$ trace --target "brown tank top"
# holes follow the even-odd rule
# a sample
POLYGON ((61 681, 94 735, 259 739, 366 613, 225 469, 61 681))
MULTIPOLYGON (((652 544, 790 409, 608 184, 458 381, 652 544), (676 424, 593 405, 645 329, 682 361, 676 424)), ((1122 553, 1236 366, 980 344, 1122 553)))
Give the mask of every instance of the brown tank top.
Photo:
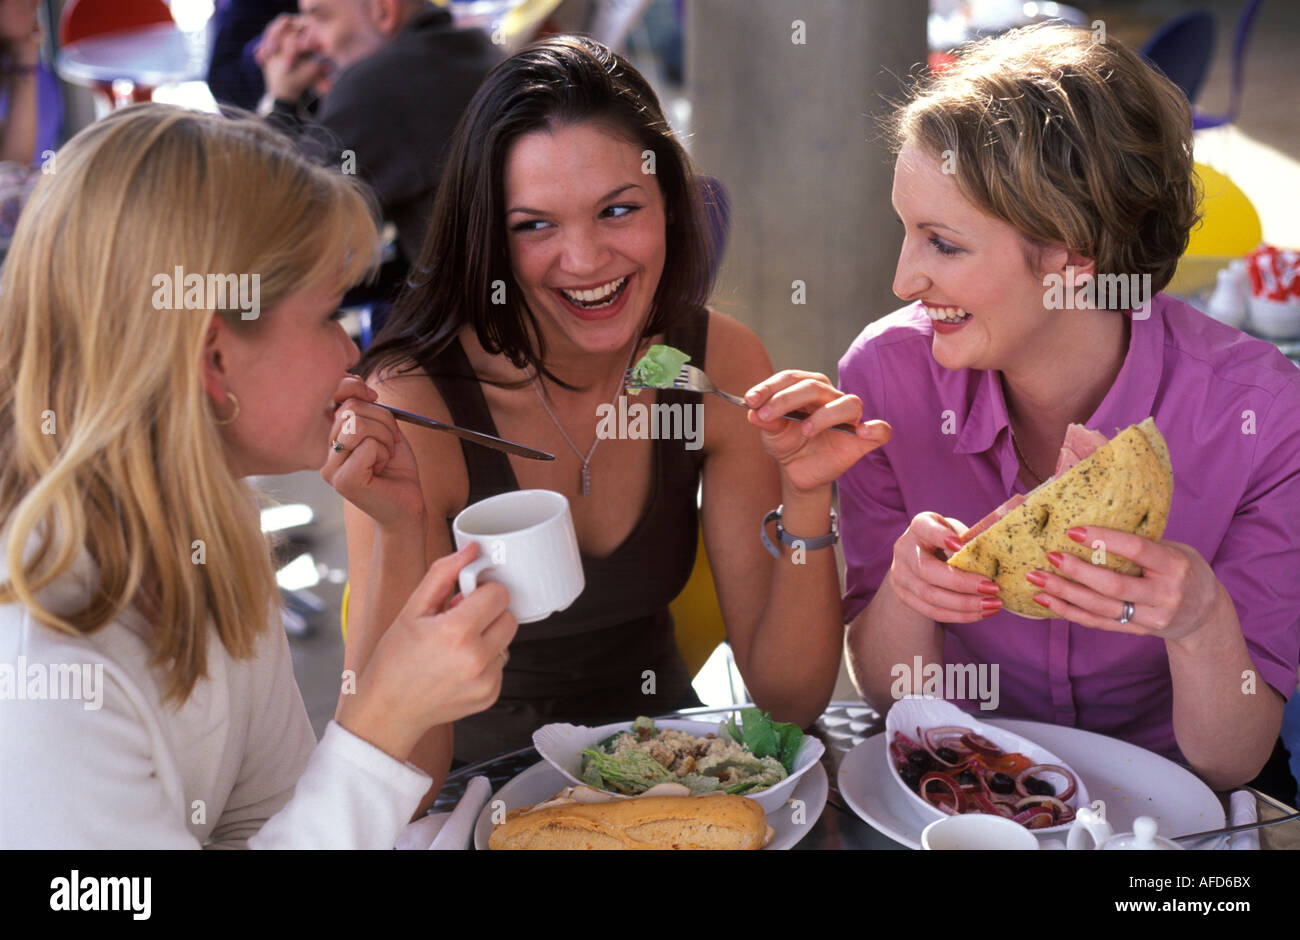
MULTIPOLYGON (((554 720, 586 724, 607 723, 698 704, 673 637, 673 620, 666 607, 684 588, 694 564, 698 532, 698 496, 702 450, 687 450, 682 439, 659 439, 652 442, 653 478, 651 497, 639 521, 621 545, 606 558, 582 557, 586 589, 567 610, 521 628, 511 646, 500 699, 491 709, 456 723, 454 752, 458 761, 477 761, 529 744, 535 729, 554 720)), ((457 425, 497 435, 496 425, 461 345, 458 340, 420 367, 431 377, 457 425)), ((520 488, 506 454, 461 441, 469 483, 468 505, 497 494, 520 488)), ((689 354, 693 365, 704 368, 708 328, 708 312, 701 308, 668 329, 664 342, 689 354)), ((685 407, 701 403, 698 395, 661 389, 657 402, 685 407)))

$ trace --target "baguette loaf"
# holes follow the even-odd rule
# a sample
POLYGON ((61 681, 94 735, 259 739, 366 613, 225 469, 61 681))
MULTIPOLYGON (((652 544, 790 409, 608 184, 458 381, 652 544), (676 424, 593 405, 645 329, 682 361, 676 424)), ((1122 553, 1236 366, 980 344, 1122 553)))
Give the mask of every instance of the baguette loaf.
POLYGON ((534 810, 517 810, 508 814, 505 822, 495 827, 489 839, 489 849, 760 849, 771 837, 764 812, 756 802, 743 796, 723 795, 635 798, 602 803, 573 803, 534 810))

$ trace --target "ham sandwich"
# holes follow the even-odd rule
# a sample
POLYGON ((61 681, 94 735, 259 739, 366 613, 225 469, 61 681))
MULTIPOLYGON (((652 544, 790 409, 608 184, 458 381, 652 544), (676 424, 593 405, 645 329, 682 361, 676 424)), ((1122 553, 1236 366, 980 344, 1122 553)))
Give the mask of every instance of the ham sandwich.
POLYGON ((1047 619, 1053 614, 1032 599, 1040 591, 1024 577, 1031 570, 1049 569, 1046 552, 1068 552, 1125 574, 1140 575, 1142 571, 1131 561, 1099 546, 1081 545, 1068 538, 1067 531, 1076 526, 1099 526, 1131 532, 1158 541, 1167 525, 1173 490, 1173 472, 1166 443, 1150 417, 1107 440, 1102 433, 1070 424, 1053 476, 1028 494, 1016 494, 977 523, 961 537, 965 545, 947 563, 959 569, 982 574, 998 584, 1004 609, 1028 618, 1047 619))

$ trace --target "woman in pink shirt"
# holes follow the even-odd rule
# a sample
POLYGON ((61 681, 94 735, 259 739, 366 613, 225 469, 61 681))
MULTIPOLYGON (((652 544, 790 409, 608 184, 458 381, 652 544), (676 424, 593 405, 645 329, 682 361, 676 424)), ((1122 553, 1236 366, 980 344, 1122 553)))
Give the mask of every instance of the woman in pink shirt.
POLYGON ((1300 633, 1300 372, 1274 349, 1157 292, 1169 282, 1198 212, 1189 111, 1181 92, 1116 41, 1098 42, 1086 31, 1049 27, 1014 32, 972 48, 955 67, 921 87, 893 119, 898 156, 892 198, 904 235, 893 290, 910 305, 869 325, 840 362, 840 386, 901 432, 841 478, 850 669, 865 698, 884 711, 897 695, 923 690, 915 663, 984 664, 992 688, 947 695, 970 709, 1081 727, 1125 739, 1189 764, 1215 789, 1247 782, 1262 768, 1277 737, 1285 700, 1296 688, 1300 633), (1176 480, 1169 526, 1159 542, 1093 526, 1070 532, 1072 539, 1129 557, 1144 569, 1141 578, 1121 575, 1068 554, 1047 556, 1029 578, 1055 619, 1037 622, 1001 612, 996 584, 944 564, 968 524, 1050 476, 1071 422, 1111 435, 1151 414, 1168 441, 1176 480))

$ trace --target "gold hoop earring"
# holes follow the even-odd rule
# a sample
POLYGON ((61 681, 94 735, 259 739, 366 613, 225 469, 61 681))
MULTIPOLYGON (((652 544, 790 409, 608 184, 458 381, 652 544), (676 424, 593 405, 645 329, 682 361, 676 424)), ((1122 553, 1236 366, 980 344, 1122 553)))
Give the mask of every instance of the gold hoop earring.
POLYGON ((233 423, 238 417, 240 413, 240 406, 237 398, 231 393, 227 391, 227 397, 235 404, 234 412, 228 418, 222 419, 217 419, 214 423, 218 426, 227 426, 233 423))

